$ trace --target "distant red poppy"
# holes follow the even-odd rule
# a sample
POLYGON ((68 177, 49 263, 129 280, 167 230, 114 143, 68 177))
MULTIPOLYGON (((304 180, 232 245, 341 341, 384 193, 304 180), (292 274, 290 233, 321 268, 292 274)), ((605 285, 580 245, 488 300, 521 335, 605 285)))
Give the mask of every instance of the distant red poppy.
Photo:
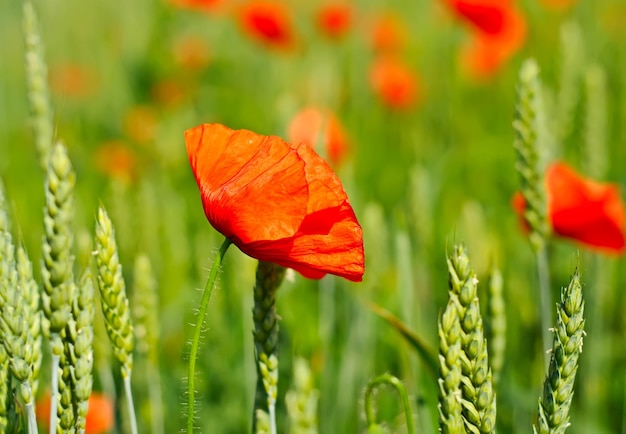
POLYGON ((208 12, 213 12, 217 10, 221 7, 224 2, 223 0, 170 0, 173 5, 177 7, 183 8, 194 9, 203 11, 208 12))
POLYGON ((123 121, 124 131, 127 136, 135 142, 144 145, 152 142, 154 139, 158 125, 157 113, 153 107, 148 105, 138 105, 130 109, 125 113, 123 121))
POLYGON ((137 160, 135 154, 127 145, 120 141, 111 141, 105 143, 98 148, 94 155, 95 164, 99 171, 108 176, 128 184, 133 182, 137 176, 137 160))
POLYGON ((290 121, 287 132, 288 141, 294 144, 305 143, 314 148, 319 143, 324 147, 327 157, 335 166, 339 164, 348 150, 348 144, 346 135, 338 119, 330 112, 325 112, 315 107, 310 107, 302 110, 295 115, 290 121))
MULTIPOLYGON (((598 182, 584 178, 578 174, 567 165, 561 162, 552 164, 548 169, 545 177, 548 217, 555 234, 567 238, 575 240, 588 246, 607 250, 616 253, 622 253, 625 247, 624 206, 617 186, 598 182)), ((520 216, 524 213, 525 205, 522 195, 518 193, 514 199, 514 207, 520 216)))
POLYGON ((190 89, 192 86, 191 82, 182 83, 182 80, 175 78, 164 78, 154 84, 150 90, 151 96, 155 103, 162 105, 169 108, 173 108, 182 104, 190 95, 190 89))
POLYGON ((406 25, 397 15, 387 12, 376 16, 373 20, 372 25, 370 30, 372 47, 375 52, 393 52, 402 49, 406 44, 408 36, 408 31, 406 25))
POLYGON ((317 17, 317 27, 326 35, 332 38, 338 38, 343 36, 349 31, 352 24, 353 14, 353 9, 351 5, 343 2, 341 3, 328 3, 324 5, 318 10, 317 17))
POLYGON ((494 35, 501 32, 505 24, 505 16, 509 6, 509 2, 505 0, 453 0, 449 2, 456 15, 470 23, 482 32, 494 35))
POLYGON ((208 45, 205 39, 197 36, 189 35, 178 37, 173 43, 172 50, 173 58, 177 65, 186 70, 191 71, 200 71, 206 68, 209 63, 210 58, 208 45))
MULTIPOLYGON (((114 409, 112 399, 105 395, 97 392, 93 392, 90 397, 88 403, 88 410, 86 419, 85 434, 103 434, 112 430, 115 424, 114 409)), ((46 428, 47 432, 49 429, 49 424, 51 399, 49 391, 36 405, 36 415, 38 423, 46 428)))
POLYGON ((306 144, 292 145, 275 136, 263 136, 247 130, 233 130, 218 124, 205 124, 185 131, 185 139, 192 170, 198 184, 205 213, 212 226, 228 238, 245 253, 254 258, 292 268, 306 277, 317 279, 328 273, 337 275, 352 281, 361 281, 364 271, 362 231, 340 181, 330 167, 306 144))
POLYGON ((238 9, 238 17, 239 23, 244 32, 253 39, 268 46, 285 49, 293 46, 294 42, 294 36, 292 28, 291 18, 288 10, 284 4, 278 1, 270 0, 250 0, 238 9))
POLYGON ((470 74, 480 77, 489 77, 499 70, 506 61, 522 47, 526 34, 526 25, 524 17, 515 7, 512 0, 446 0, 446 2, 457 17, 468 24, 473 32, 472 38, 463 50, 461 56, 462 62, 470 74))
POLYGON ((400 109, 405 109, 414 105, 417 101, 419 96, 419 92, 417 75, 401 60, 397 56, 385 55, 375 60, 370 69, 370 82, 374 91, 384 104, 391 108, 400 109))
POLYGON ((50 72, 50 87, 53 94, 58 95, 64 98, 83 99, 91 96, 96 92, 97 86, 96 72, 91 68, 87 66, 74 63, 61 63, 51 65, 50 72))

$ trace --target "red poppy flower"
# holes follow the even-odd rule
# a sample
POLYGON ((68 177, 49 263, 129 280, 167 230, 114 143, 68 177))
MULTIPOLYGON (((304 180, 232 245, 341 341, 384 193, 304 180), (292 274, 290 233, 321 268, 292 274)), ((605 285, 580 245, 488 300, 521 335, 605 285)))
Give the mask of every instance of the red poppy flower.
POLYGON ((147 144, 153 141, 155 136, 158 125, 158 121, 157 114, 153 107, 146 105, 138 105, 128 110, 124 117, 123 121, 125 134, 136 143, 143 144, 147 144))
MULTIPOLYGON (((625 246, 624 221, 624 206, 619 194, 619 190, 615 185, 599 183, 582 177, 564 163, 554 163, 548 169, 546 175, 546 189, 548 216, 554 233, 563 237, 572 239, 588 246, 603 249, 617 253, 621 253, 625 246)), ((514 206, 520 217, 526 207, 520 193, 514 200, 514 206)))
POLYGON ((214 12, 222 6, 223 0, 171 0, 172 4, 177 7, 200 10, 207 12, 214 12))
POLYGON ((401 109, 405 109, 413 106, 418 98, 418 83, 416 74, 402 61, 398 57, 388 55, 377 58, 372 65, 370 71, 370 82, 374 91, 378 96, 388 107, 401 109))
POLYGON ((110 141, 100 146, 96 151, 94 156, 95 164, 99 171, 110 177, 118 180, 126 184, 132 183, 137 177, 137 160, 135 155, 127 145, 119 141, 110 141))
POLYGON ((352 281, 361 281, 364 270, 362 231, 340 181, 327 163, 306 144, 292 145, 275 136, 263 136, 247 130, 233 130, 218 124, 204 124, 186 131, 185 136, 186 146, 193 172, 199 187, 205 213, 212 226, 228 238, 245 253, 254 258, 292 268, 308 278, 321 278, 327 273, 338 275, 352 281))
MULTIPOLYGON (((113 405, 113 401, 107 396, 97 392, 93 392, 90 397, 88 403, 88 410, 86 418, 85 434, 103 434, 111 431, 114 426, 115 422, 113 405)), ((51 399, 49 391, 36 405, 36 413, 37 421, 48 431, 49 427, 49 423, 51 399)))
POLYGON ((338 165, 345 156, 348 150, 348 142, 344 131, 339 121, 332 113, 323 111, 314 107, 310 107, 302 110, 293 117, 289 124, 287 132, 287 137, 290 142, 296 144, 305 143, 314 148, 317 143, 321 143, 324 147, 327 157, 334 165, 338 165))
POLYGON ((86 66, 73 63, 62 63, 60 64, 53 64, 50 69, 50 88, 53 94, 59 95, 64 98, 69 98, 80 99, 87 98, 96 93, 97 87, 97 81, 96 74, 94 70, 86 66))
POLYGON ((514 54, 521 48, 525 39, 526 31, 526 26, 524 17, 514 6, 512 1, 506 0, 446 0, 449 6, 457 17, 470 25, 474 33, 472 38, 461 54, 462 62, 471 74, 480 77, 487 77, 493 75, 514 54))
POLYGON ((489 34, 497 34, 501 32, 505 23, 505 15, 509 5, 507 1, 499 0, 453 0, 449 2, 456 15, 470 23, 480 31, 489 34))
POLYGON ((339 38, 348 32, 352 24, 353 9, 349 4, 343 3, 328 3, 320 8, 317 14, 317 26, 323 33, 332 38, 339 38))
POLYGON ((283 3, 270 0, 252 0, 242 6, 238 12, 238 17, 240 25, 245 33, 255 40, 272 47, 281 48, 290 48, 294 43, 294 39, 289 12, 283 3))
POLYGON ((405 24, 398 16, 391 13, 385 13, 375 17, 371 29, 371 41, 373 50, 379 52, 388 52, 397 51, 403 48, 406 44, 408 32, 405 24))
POLYGON ((186 36, 182 36, 175 40, 172 47, 172 52, 175 63, 180 67, 189 71, 201 71, 206 68, 210 60, 209 49, 205 39, 197 36, 188 35, 186 36))

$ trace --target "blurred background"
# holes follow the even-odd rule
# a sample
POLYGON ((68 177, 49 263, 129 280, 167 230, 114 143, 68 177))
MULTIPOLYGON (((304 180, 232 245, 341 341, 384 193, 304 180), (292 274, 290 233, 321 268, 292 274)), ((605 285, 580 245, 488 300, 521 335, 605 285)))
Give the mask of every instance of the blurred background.
MULTIPOLYGON (((141 252, 149 255, 159 290, 159 359, 165 432, 176 432, 183 426, 187 345, 200 292, 222 237, 206 222, 184 146, 183 131, 206 121, 296 140, 309 138, 340 175, 364 231, 366 258, 365 282, 356 285, 331 276, 316 282, 294 275, 279 289, 280 340, 279 428, 288 431, 283 397, 292 384, 294 356, 308 360, 319 392, 319 433, 363 433, 362 391, 370 378, 387 371, 401 378, 412 396, 418 432, 437 432, 437 384, 412 346, 366 306, 371 301, 392 312, 437 351, 437 319, 447 300, 446 250, 463 241, 482 282, 493 264, 502 268, 508 325, 505 363, 497 389, 499 433, 530 432, 543 382, 538 295, 533 254, 510 203, 519 183, 512 141, 517 74, 522 60, 533 56, 540 66, 548 124, 556 144, 550 154, 584 173, 585 120, 591 110, 605 115, 603 147, 599 149, 608 164, 601 180, 626 185, 626 96, 626 4, 622 0, 570 1, 543 0, 468 2, 441 0, 236 2, 231 0, 53 1, 35 0, 48 69, 56 138, 66 143, 77 174, 75 237, 77 263, 84 264, 89 256, 97 205, 103 203, 114 222, 127 284, 132 289, 134 260, 141 252), (594 100, 593 73, 605 76, 606 99, 594 100), (482 13, 481 2, 499 12, 482 13)), ((210 433, 242 433, 250 430, 255 377, 251 311, 255 261, 231 248, 211 303, 199 361, 199 431, 210 433)), ((580 257, 587 307, 587 336, 572 409, 570 433, 626 433, 625 312, 623 257, 582 250, 580 257)), ((26 246, 38 274, 43 231, 44 179, 32 134, 24 60, 21 1, 0 2, 0 175, 6 187, 15 234, 26 246)), ((549 245, 554 302, 576 266, 578 245, 559 240, 549 245)), ((389 432, 403 432, 400 405, 390 390, 377 395, 380 418, 388 421, 389 432)), ((138 368, 133 383, 141 433, 150 430, 146 375, 138 368)), ((104 350, 96 363, 105 370, 114 364, 104 350)), ((96 390, 106 390, 106 375, 96 374, 96 390)))

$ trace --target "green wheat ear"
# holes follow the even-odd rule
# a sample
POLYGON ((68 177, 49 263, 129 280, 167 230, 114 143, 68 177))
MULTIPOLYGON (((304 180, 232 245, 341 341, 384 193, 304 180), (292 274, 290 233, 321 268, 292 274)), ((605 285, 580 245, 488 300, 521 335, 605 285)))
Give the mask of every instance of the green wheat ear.
POLYGON ((605 177, 609 163, 607 157, 608 155, 606 135, 607 131, 607 90, 606 75, 604 71, 600 66, 595 65, 590 67, 585 75, 584 80, 585 99, 586 99, 584 123, 584 134, 582 160, 586 173, 597 179, 601 179, 605 177))
POLYGON ((113 345, 114 354, 122 366, 122 377, 130 377, 132 371, 134 340, 128 300, 126 293, 125 284, 122 274, 122 267, 119 261, 117 247, 113 225, 104 208, 101 206, 98 211, 95 232, 96 263, 98 272, 97 277, 102 309, 104 316, 106 331, 113 345))
POLYGON ((37 16, 31 3, 27 1, 23 5, 23 33, 25 41, 25 60, 28 94, 35 138, 36 147, 39 154, 41 167, 45 170, 47 166, 52 147, 53 137, 53 115, 49 96, 47 66, 45 60, 43 45, 39 31, 37 16))
POLYGON ((74 212, 73 197, 76 178, 66 148, 62 143, 57 143, 52 150, 48 168, 46 184, 46 205, 44 211, 44 230, 42 279, 43 283, 42 302, 44 314, 43 328, 44 334, 51 342, 53 355, 60 356, 63 346, 60 336, 71 316, 71 289, 73 285, 73 257, 71 253, 73 234, 71 225, 74 212))
POLYGON ((284 277, 286 269, 274 263, 259 261, 256 273, 256 280, 254 290, 254 297, 253 318, 255 329, 253 333, 257 365, 257 382, 253 420, 253 430, 257 428, 257 410, 267 410, 272 430, 275 433, 275 407, 278 391, 278 317, 276 313, 275 300, 276 292, 284 277))
POLYGON ((561 55, 559 87, 557 95, 555 116, 556 114, 557 141, 562 145, 572 132, 574 124, 575 110, 580 98, 580 84, 581 72, 584 66, 585 56, 584 41, 580 27, 574 22, 569 22, 562 25, 560 29, 560 51, 561 55))
POLYGON ((505 351, 506 345, 506 317, 505 304, 503 294, 503 279, 500 271, 497 267, 492 267, 488 282, 490 326, 490 334, 489 345, 492 374, 494 385, 497 384, 500 373, 504 364, 505 351))
POLYGON ((131 377, 133 365, 133 359, 134 339, 128 299, 122 274, 122 267, 119 261, 117 245, 115 239, 115 233, 112 223, 103 206, 100 206, 96 220, 95 237, 96 261, 98 273, 97 278, 106 331, 113 346, 113 352, 120 363, 129 415, 130 429, 132 434, 138 433, 131 387, 131 377))
POLYGON ((88 406, 88 401, 92 391, 93 379, 92 375, 94 358, 93 353, 93 347, 94 331, 93 327, 95 311, 94 296, 94 283, 90 270, 86 269, 81 275, 72 307, 72 313, 73 319, 67 329, 67 336, 71 344, 71 359, 73 370, 73 380, 76 414, 76 428, 82 433, 86 428, 86 421, 88 406))
POLYGON ((290 423, 289 434, 316 434, 318 431, 317 414, 317 405, 319 397, 319 392, 314 386, 313 376, 308 363, 305 359, 299 358, 294 359, 293 376, 293 388, 287 392, 285 399, 290 423))
POLYGON ((582 351, 585 321, 584 316, 584 304, 579 272, 575 271, 571 278, 569 285, 561 290, 561 301, 557 305, 557 322, 556 327, 553 331, 554 339, 549 368, 544 384, 543 394, 539 401, 538 420, 538 426, 534 428, 534 433, 545 434, 563 434, 569 425, 569 410, 574 392, 574 385, 578 364, 578 358, 582 351))
POLYGON ((440 401, 440 415, 448 416, 444 419, 440 418, 442 432, 459 432, 457 415, 458 411, 457 405, 453 402, 456 391, 457 374, 455 364, 460 367, 460 400, 463 423, 467 432, 486 434, 495 432, 496 416, 496 404, 492 381, 492 375, 488 360, 487 345, 484 333, 477 292, 478 279, 472 269, 464 245, 457 245, 447 259, 449 275, 449 294, 450 300, 440 322, 440 329, 446 344, 441 346, 449 351, 440 351, 441 372, 448 375, 442 379, 445 387, 439 387, 449 393, 443 394, 444 401, 440 401), (446 406, 451 409, 445 412, 446 406), (444 383, 449 381, 449 387, 444 383), (460 343, 460 352, 457 344, 460 343))
MULTIPOLYGON (((9 221, 6 206, 6 202, 3 183, 0 180, 0 316, 2 316, 3 307, 6 303, 9 292, 9 288, 15 288, 16 284, 13 262, 13 245, 11 236, 9 230, 9 221)), ((9 357, 4 345, 0 345, 0 432, 5 432, 8 426, 7 410, 9 402, 9 388, 11 380, 10 376, 9 357)), ((0 327, 0 341, 4 342, 6 338, 3 327, 0 327)))
POLYGON ((519 74, 515 112, 515 118, 513 125, 515 132, 514 148, 517 154, 516 168, 520 175, 521 181, 521 191, 526 203, 526 208, 524 216, 530 227, 530 242, 537 252, 543 248, 550 230, 546 215, 546 203, 543 182, 543 162, 539 152, 544 151, 545 143, 541 143, 545 134, 543 128, 544 110, 541 95, 541 86, 539 78, 539 67, 533 59, 524 61, 519 74))
POLYGON ((33 267, 24 248, 20 246, 17 251, 16 259, 19 284, 22 289, 22 293, 24 300, 24 316, 29 319, 29 325, 27 335, 32 351, 31 368, 32 368, 31 385, 33 397, 37 395, 38 387, 38 378, 43 358, 42 349, 42 344, 43 338, 41 330, 41 323, 42 313, 40 309, 40 294, 39 287, 33 277, 33 267))
POLYGON ((137 352, 147 358, 153 364, 158 367, 158 349, 159 331, 160 327, 158 319, 158 296, 156 283, 149 258, 144 254, 140 254, 135 258, 134 271, 133 302, 132 309, 136 342, 137 352))
POLYGON ((439 348, 439 369, 440 373, 438 381, 439 387, 439 432, 446 434, 465 434, 462 416, 461 372, 460 362, 461 358, 461 327, 458 312, 456 296, 452 295, 445 309, 439 320, 438 329, 440 347, 439 348))

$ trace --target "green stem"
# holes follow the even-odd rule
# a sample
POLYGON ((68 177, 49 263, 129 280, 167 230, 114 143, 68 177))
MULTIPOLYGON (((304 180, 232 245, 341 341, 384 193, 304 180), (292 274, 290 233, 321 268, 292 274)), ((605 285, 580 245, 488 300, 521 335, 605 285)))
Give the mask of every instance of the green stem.
POLYGON ((163 413, 161 383, 161 377, 158 369, 151 361, 148 366, 149 372, 149 377, 151 380, 149 383, 149 393, 151 405, 151 428, 153 434, 164 434, 163 421, 163 413))
POLYGON ((365 404, 366 422, 369 429, 376 425, 376 416, 374 408, 373 399, 374 390, 381 384, 386 384, 395 388, 402 400, 406 419, 407 433, 411 434, 415 433, 410 402, 407 394, 406 389, 399 379, 389 374, 382 374, 369 382, 366 388, 365 395, 365 404))
POLYGON ((232 243, 231 239, 226 238, 222 244, 214 261, 205 287, 203 293, 200 306, 198 313, 196 325, 191 345, 189 360, 188 385, 188 404, 187 427, 187 434, 193 433, 193 429, 195 412, 195 367, 201 333, 207 311, 210 298, 214 287, 217 274, 226 251, 232 243))
POLYGON ((37 434, 37 425, 34 404, 32 400, 26 404, 27 417, 28 425, 28 431, 27 429, 28 434, 37 434))
POLYGON ((541 318, 542 340, 544 355, 544 365, 547 371, 550 360, 550 355, 549 351, 552 347, 552 336, 551 327, 553 327, 552 316, 552 311, 553 307, 550 286, 550 282, 548 261, 547 252, 545 246, 536 250, 538 276, 540 293, 541 311, 541 318))
POLYGON ((132 395, 131 384, 131 379, 130 374, 124 377, 124 386, 127 403, 128 407, 130 427, 131 429, 131 434, 138 434, 136 417, 132 395))

